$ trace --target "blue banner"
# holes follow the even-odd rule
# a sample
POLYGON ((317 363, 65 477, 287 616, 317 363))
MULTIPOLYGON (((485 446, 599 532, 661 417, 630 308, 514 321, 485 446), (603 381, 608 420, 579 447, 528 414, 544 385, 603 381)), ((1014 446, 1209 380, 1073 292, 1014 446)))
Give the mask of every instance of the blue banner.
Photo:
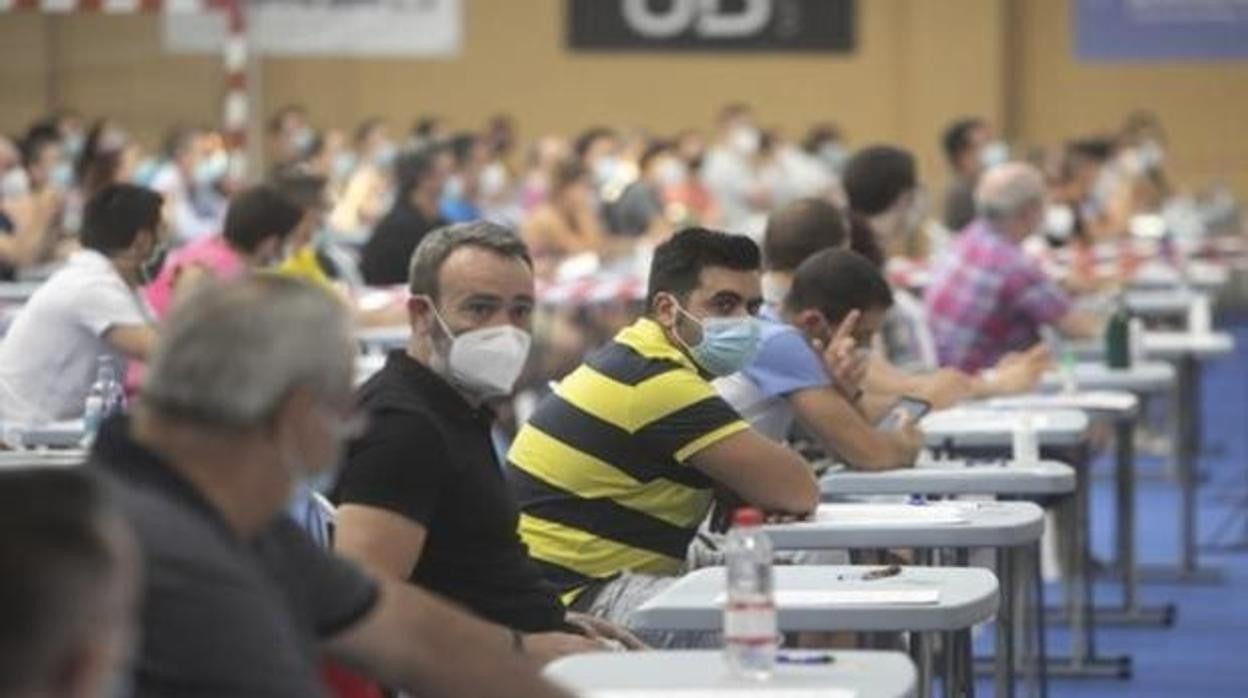
POLYGON ((1236 60, 1248 59, 1248 0, 1074 0, 1075 52, 1077 59, 1091 61, 1236 60))

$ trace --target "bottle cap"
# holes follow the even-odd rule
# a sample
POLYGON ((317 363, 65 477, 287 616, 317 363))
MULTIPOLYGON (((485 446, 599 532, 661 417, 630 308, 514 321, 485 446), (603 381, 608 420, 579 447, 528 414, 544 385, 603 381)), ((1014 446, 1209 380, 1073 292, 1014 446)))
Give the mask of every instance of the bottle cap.
POLYGON ((763 514, 759 509, 751 507, 742 507, 735 510, 733 517, 733 527, 744 526, 759 526, 763 521, 763 514))

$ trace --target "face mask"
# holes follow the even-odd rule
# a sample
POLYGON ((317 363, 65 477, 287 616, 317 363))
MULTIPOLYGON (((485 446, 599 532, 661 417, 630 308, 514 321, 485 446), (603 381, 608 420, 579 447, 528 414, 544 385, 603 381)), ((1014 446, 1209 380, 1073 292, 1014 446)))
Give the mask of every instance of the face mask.
POLYGON ((690 347, 676 334, 677 338, 688 352, 695 363, 712 376, 720 377, 733 374, 745 367, 756 355, 760 340, 760 330, 757 320, 752 317, 709 318, 700 321, 678 306, 678 311, 700 326, 702 333, 702 340, 698 345, 690 347))
POLYGON ((927 207, 926 196, 922 190, 916 190, 908 208, 905 213, 904 225, 905 227, 905 234, 910 235, 915 234, 921 230, 926 219, 927 213, 927 207))
POLYGON ((63 191, 71 188, 74 182, 73 167, 69 162, 62 161, 55 165, 50 174, 50 182, 52 186, 63 191))
POLYGON ((18 198, 24 196, 29 193, 29 180, 24 170, 20 167, 14 167, 4 174, 3 179, 0 179, 0 199, 5 199, 18 198))
POLYGON ((841 143, 834 141, 830 141, 821 146, 817 152, 817 156, 827 170, 840 175, 849 156, 847 149, 841 143))
POLYGON ((1075 222, 1074 214, 1069 205, 1055 204, 1047 207, 1045 218, 1045 232, 1050 239, 1060 242, 1068 240, 1073 233, 1075 222))
POLYGON ((299 127, 290 137, 290 144, 295 151, 301 155, 307 154, 311 147, 315 139, 315 135, 311 129, 306 127, 299 127))
POLYGON ((392 143, 387 142, 380 146, 374 155, 373 160, 373 164, 380 169, 387 169, 392 166, 397 157, 398 151, 396 146, 392 143))
POLYGON ((194 176, 195 183, 200 186, 209 186, 223 179, 228 171, 229 159, 224 151, 217 150, 196 165, 194 176))
POLYGON ((340 180, 345 180, 351 175, 356 165, 356 159, 353 153, 344 151, 336 154, 333 159, 331 165, 331 170, 333 178, 340 180))
POLYGON ((1152 140, 1148 140, 1141 143, 1135 150, 1136 158, 1139 165, 1140 171, 1145 172, 1154 170, 1159 168, 1162 164, 1164 157, 1163 151, 1158 143, 1152 140))
POLYGON ((85 137, 80 133, 75 132, 65 136, 62 140, 62 146, 66 161, 71 161, 76 160, 81 153, 85 143, 85 137))
POLYGON ((480 398, 490 398, 510 395, 527 362, 531 344, 531 337, 528 333, 509 325, 476 329, 455 335, 449 328, 436 309, 431 299, 426 299, 442 330, 452 341, 451 348, 446 359, 447 377, 457 385, 480 398))
POLYGON ((757 129, 750 126, 739 126, 734 129, 729 138, 729 145, 738 154, 746 157, 754 155, 759 149, 761 142, 761 136, 757 129))
POLYGON ((673 158, 670 158, 661 163, 656 173, 659 183, 665 188, 669 188, 679 186, 685 182, 687 177, 687 172, 683 163, 673 158))
POLYGON ((1003 141, 997 140, 984 145, 980 151, 980 163, 984 170, 1006 162, 1009 160, 1009 148, 1003 141))
POLYGON ((619 162, 615 156, 604 156, 595 162, 593 169, 594 179, 596 183, 600 187, 609 183, 614 179, 619 167, 619 162))

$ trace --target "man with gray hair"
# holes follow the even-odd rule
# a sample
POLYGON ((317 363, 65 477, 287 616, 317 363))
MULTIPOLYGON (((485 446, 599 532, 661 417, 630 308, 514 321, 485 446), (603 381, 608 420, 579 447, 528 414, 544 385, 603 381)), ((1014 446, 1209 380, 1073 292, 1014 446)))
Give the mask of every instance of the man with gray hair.
POLYGON ((510 635, 468 616, 421 590, 370 578, 353 565, 320 550, 282 511, 296 483, 333 468, 347 439, 362 429, 351 398, 354 350, 347 311, 324 291, 293 280, 267 276, 197 289, 168 317, 132 419, 107 422, 96 441, 91 463, 119 479, 120 507, 137 534, 146 572, 141 646, 133 674, 135 696, 195 695, 297 697, 326 695, 315 668, 322 655, 341 661, 384 683, 421 695, 538 696, 562 695, 537 677, 532 664, 512 652, 510 635))
POLYGON ((571 653, 603 649, 602 638, 638 645, 634 637, 607 623, 567 612, 554 590, 546 584, 518 534, 519 508, 500 467, 491 435, 494 418, 490 403, 509 396, 527 362, 535 291, 532 263, 524 243, 507 228, 484 221, 439 228, 425 237, 411 259, 409 311, 412 335, 407 349, 391 353, 384 368, 360 389, 360 403, 372 419, 367 432, 349 447, 348 462, 332 495, 339 505, 335 533, 335 550, 387 578, 417 585, 446 596, 514 635, 516 647, 544 662, 571 653))
POLYGON ((1080 338, 1096 337, 1103 326, 1098 316, 1073 307, 1067 294, 1019 247, 1024 239, 1041 231, 1045 218, 1045 185, 1039 170, 1024 163, 1013 162, 995 166, 984 174, 975 191, 977 216, 935 269, 924 297, 941 364, 972 372, 992 365, 1007 353, 1028 348, 1040 340, 1039 328, 1052 325, 1065 336, 1080 338))

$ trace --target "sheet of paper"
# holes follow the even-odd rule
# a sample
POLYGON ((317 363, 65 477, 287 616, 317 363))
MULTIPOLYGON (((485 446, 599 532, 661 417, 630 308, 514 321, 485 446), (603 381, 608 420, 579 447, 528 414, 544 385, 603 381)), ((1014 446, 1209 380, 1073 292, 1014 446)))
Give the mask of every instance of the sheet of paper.
POLYGON ((912 526, 918 523, 937 525, 969 524, 968 512, 975 508, 956 503, 942 503, 920 505, 883 503, 857 504, 826 504, 818 506, 814 521, 835 523, 839 525, 871 527, 912 526))
POLYGON ((585 698, 733 698, 738 696, 754 698, 856 698, 857 692, 848 689, 826 688, 768 688, 765 683, 755 687, 732 687, 709 689, 627 689, 588 691, 581 691, 577 694, 585 698))
MULTIPOLYGON (((921 421, 921 427, 930 431, 961 431, 966 432, 1013 431, 1018 420, 1017 414, 995 410, 954 409, 933 413, 921 421)), ((1038 431, 1048 428, 1050 421, 1046 414, 1032 414, 1033 428, 1038 431)))
MULTIPOLYGON (((848 589, 804 590, 780 590, 775 593, 776 604, 780 607, 832 607, 873 605, 934 605, 940 602, 940 590, 932 588, 852 588, 848 589)), ((725 605, 727 598, 726 593, 722 593, 715 600, 716 605, 725 605)), ((871 582, 860 582, 867 585, 871 582)))

